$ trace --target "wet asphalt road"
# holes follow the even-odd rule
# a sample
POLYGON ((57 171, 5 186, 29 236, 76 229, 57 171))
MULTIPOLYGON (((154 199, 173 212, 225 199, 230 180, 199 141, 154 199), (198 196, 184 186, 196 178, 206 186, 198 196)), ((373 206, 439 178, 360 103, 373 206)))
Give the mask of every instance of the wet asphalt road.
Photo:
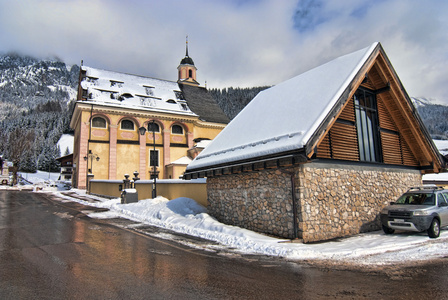
MULTIPOLYGON (((141 226, 137 230, 120 228, 114 225, 125 220, 100 221, 87 218, 81 211, 88 208, 78 204, 56 202, 44 194, 13 191, 0 191, 0 299, 281 299, 448 299, 448 261, 440 260, 434 265, 412 268, 392 268, 367 272, 363 270, 339 270, 327 267, 318 267, 266 257, 244 256, 219 250, 215 252, 193 249, 175 242, 155 238, 144 233, 158 231, 157 228, 141 226)), ((196 245, 208 242, 192 239, 196 245)))

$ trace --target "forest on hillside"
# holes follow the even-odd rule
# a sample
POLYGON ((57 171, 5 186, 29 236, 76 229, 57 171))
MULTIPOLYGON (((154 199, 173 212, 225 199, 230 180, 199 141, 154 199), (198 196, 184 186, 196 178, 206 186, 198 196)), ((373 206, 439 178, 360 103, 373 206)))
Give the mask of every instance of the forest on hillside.
POLYGON ((62 134, 70 132, 69 124, 71 112, 73 105, 74 92, 77 85, 79 70, 78 66, 68 66, 64 63, 56 60, 40 60, 12 53, 0 57, 0 154, 18 166, 21 171, 33 172, 37 170, 58 171, 59 167, 56 159, 66 153, 67 149, 58 149, 57 143, 62 134))
POLYGON ((270 87, 268 86, 261 86, 263 87, 241 88, 234 88, 232 87, 220 89, 208 89, 209 92, 227 116, 232 119, 255 97, 259 92, 270 87))

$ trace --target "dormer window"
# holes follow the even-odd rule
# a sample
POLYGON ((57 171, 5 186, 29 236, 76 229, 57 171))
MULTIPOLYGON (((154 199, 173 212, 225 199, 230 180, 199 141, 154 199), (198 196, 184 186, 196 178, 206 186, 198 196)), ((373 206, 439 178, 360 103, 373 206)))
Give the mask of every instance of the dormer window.
POLYGON ((172 99, 170 99, 166 101, 166 103, 175 104, 176 104, 176 101, 172 99))
POLYGON ((129 93, 124 93, 118 96, 118 98, 119 101, 122 101, 126 99, 134 97, 133 96, 133 95, 129 93))
POLYGON ((178 91, 175 91, 176 98, 179 100, 185 100, 183 95, 182 92, 178 91))
POLYGON ((154 87, 144 86, 146 95, 151 96, 155 95, 154 94, 154 87))
POLYGON ((91 83, 96 86, 98 83, 98 78, 94 77, 87 77, 86 80, 87 82, 91 83))
POLYGON ((118 81, 110 80, 111 84, 110 82, 110 87, 116 87, 121 88, 123 84, 123 82, 118 81))

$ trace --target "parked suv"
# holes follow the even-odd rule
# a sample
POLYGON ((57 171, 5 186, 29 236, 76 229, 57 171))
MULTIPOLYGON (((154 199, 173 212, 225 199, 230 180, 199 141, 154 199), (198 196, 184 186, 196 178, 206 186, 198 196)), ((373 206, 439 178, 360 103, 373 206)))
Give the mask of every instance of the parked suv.
POLYGON ((391 202, 389 206, 385 207, 381 212, 381 220, 383 231, 387 234, 392 234, 396 230, 401 230, 421 232, 427 231, 429 238, 436 238, 439 236, 441 227, 448 226, 448 190, 435 186, 423 186, 421 187, 415 187, 411 188, 401 196, 400 196, 396 202, 391 202))

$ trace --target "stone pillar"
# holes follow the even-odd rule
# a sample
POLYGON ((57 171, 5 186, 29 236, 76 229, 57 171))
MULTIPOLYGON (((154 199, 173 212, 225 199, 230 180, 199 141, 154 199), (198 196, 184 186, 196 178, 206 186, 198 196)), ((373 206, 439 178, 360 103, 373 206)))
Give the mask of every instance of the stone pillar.
POLYGON ((117 143, 118 129, 118 125, 114 125, 110 124, 109 141, 109 148, 110 146, 109 153, 109 180, 114 180, 116 179, 117 167, 117 143))

